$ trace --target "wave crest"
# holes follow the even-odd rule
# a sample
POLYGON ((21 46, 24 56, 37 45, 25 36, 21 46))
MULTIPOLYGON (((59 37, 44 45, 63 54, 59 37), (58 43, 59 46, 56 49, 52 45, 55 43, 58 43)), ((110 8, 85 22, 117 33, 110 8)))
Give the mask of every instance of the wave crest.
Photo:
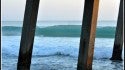
MULTIPOLYGON (((37 27, 36 26, 36 31, 35 35, 38 36, 53 37, 80 37, 81 29, 81 25, 59 25, 55 26, 51 26, 43 28, 37 27)), ((96 32, 96 38, 114 38, 115 34, 115 27, 97 27, 96 32)), ((6 26, 2 27, 2 35, 5 36, 20 36, 21 34, 21 29, 23 28, 19 27, 9 26, 6 26)))

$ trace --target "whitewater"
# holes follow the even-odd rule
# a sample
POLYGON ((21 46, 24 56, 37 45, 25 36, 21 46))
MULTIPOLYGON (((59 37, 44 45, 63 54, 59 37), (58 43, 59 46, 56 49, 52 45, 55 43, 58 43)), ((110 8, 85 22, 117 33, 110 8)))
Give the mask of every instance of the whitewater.
MULTIPOLYGON (((77 64, 79 48, 79 43, 80 39, 79 35, 80 27, 79 25, 52 25, 53 26, 48 26, 42 27, 38 26, 36 30, 37 32, 34 41, 33 52, 31 66, 31 70, 76 70, 77 68, 77 64), (48 33, 52 32, 50 31, 51 30, 55 29, 57 33, 63 28, 64 26, 66 29, 61 31, 63 34, 66 33, 68 34, 62 36, 58 34, 58 36, 54 35, 47 34, 43 31, 49 28, 48 33), (72 28, 72 30, 70 31, 75 31, 69 33, 64 31, 70 30, 72 28), (73 36, 69 34, 71 33, 75 33, 77 34, 73 36), (67 29, 70 26, 71 28, 67 29)), ((103 30, 99 31, 97 31, 97 35, 95 41, 94 57, 93 62, 93 70, 123 70, 123 61, 111 61, 109 60, 112 54, 113 47, 114 41, 114 34, 111 34, 115 32, 115 27, 113 26, 101 26, 101 25, 97 27, 97 30, 101 29, 103 30), (104 34, 108 36, 107 37, 105 36, 104 35, 104 34), (103 32, 107 32, 108 33, 103 33, 103 32), (101 35, 100 33, 101 32, 101 35)), ((6 26, 6 25, 2 27, 2 70, 16 70, 17 66, 18 57, 20 44, 21 34, 21 27, 17 26, 6 26)), ((18 22, 14 22, 12 23, 16 23, 18 22)), ((51 33, 51 34, 55 34, 53 33, 51 33)), ((103 21, 102 23, 104 23, 103 21)), ((110 21, 109 23, 111 23, 110 21)))

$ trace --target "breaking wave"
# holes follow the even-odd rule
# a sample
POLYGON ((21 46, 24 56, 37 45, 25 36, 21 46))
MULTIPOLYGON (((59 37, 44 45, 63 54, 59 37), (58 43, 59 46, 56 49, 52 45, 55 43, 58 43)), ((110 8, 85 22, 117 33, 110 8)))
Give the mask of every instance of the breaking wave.
MULTIPOLYGON (((81 25, 58 25, 54 26, 51 26, 42 28, 40 27, 36 27, 36 31, 35 35, 37 36, 52 37, 80 37, 81 29, 81 25)), ((96 32, 96 38, 114 38, 115 34, 115 27, 111 27, 107 26, 109 27, 97 27, 96 32)), ((2 29, 2 35, 5 36, 20 36, 21 34, 22 27, 10 26, 3 26, 2 29)))

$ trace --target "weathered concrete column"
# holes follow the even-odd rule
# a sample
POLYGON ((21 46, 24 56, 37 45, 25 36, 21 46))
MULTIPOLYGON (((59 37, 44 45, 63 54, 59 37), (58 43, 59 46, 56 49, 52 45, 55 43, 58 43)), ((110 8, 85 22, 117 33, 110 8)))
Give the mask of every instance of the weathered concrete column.
POLYGON ((25 11, 23 24, 22 33, 20 45, 20 48, 18 60, 17 70, 30 70, 30 66, 31 62, 32 52, 34 39, 35 31, 37 19, 38 10, 39 4, 39 0, 26 0, 26 6, 25 11))
POLYGON ((97 20, 98 14, 99 0, 85 0, 85 4, 84 9, 83 19, 81 33, 80 43, 79 54, 78 59, 77 70, 92 70, 93 52, 94 54, 94 45, 96 30, 97 20))
POLYGON ((113 51, 112 55, 111 60, 122 60, 122 56, 123 42, 123 0, 121 0, 120 5, 118 18, 116 30, 115 39, 113 51))

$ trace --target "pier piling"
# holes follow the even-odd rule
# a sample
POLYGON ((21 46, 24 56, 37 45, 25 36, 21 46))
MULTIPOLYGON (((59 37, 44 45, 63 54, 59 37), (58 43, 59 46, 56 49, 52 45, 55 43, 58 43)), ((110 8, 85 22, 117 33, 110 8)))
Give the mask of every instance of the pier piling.
POLYGON ((77 70, 92 70, 93 52, 94 54, 94 45, 96 30, 97 20, 98 14, 99 0, 85 0, 84 12, 83 17, 81 32, 80 43, 79 54, 78 59, 77 70))
POLYGON ((120 0, 120 3, 119 12, 117 24, 115 37, 114 46, 112 56, 110 59, 111 60, 121 60, 122 62, 122 56, 123 42, 123 0, 120 0))
POLYGON ((26 0, 26 5, 24 17, 23 25, 21 38, 20 47, 19 55, 18 59, 17 70, 30 70, 31 59, 32 55, 33 44, 34 40, 35 30, 36 26, 37 18, 38 11, 39 3, 40 0, 26 0))
MULTIPOLYGON (((95 37, 96 33, 96 28, 98 15, 99 1, 100 0, 85 0, 84 12, 83 17, 82 26, 81 30, 80 45, 78 59, 77 70, 92 70, 92 66, 94 50, 95 37)), ((39 4, 40 0, 26 0, 26 5, 24 17, 22 32, 20 46, 18 61, 17 66, 17 70, 30 70, 30 67, 32 55, 33 46, 35 33, 37 19, 39 4)), ((122 56, 123 42, 123 0, 121 0, 120 4, 118 20, 116 30, 114 46, 112 56, 110 59, 113 60, 122 60, 122 56)))

